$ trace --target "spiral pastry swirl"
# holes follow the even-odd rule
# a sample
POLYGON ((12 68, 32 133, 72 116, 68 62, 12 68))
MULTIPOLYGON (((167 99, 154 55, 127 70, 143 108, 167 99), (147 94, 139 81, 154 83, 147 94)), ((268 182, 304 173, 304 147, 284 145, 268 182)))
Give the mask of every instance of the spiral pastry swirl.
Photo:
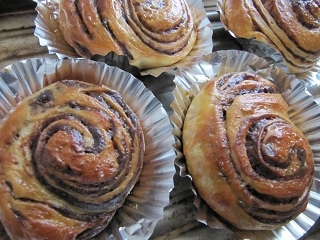
POLYGON ((104 55, 112 51, 120 55, 124 55, 128 57, 131 64, 142 69, 158 67, 171 65, 185 57, 192 49, 196 39, 196 32, 194 28, 194 22, 188 6, 184 0, 164 0, 158 1, 126 0, 122 1, 116 0, 109 1, 103 0, 92 1, 88 0, 61 0, 59 8, 59 21, 60 27, 65 39, 75 50, 81 56, 86 57, 90 57, 95 54, 104 55))
POLYGON ((285 102, 273 83, 259 76, 245 72, 225 74, 209 82, 196 96, 192 101, 185 118, 183 129, 183 150, 186 158, 187 168, 193 180, 194 185, 198 193, 217 214, 228 223, 239 229, 256 230, 276 228, 288 222, 305 210, 313 177, 314 166, 311 148, 303 134, 290 120, 288 116, 288 106, 285 102))
POLYGON ((314 0, 307 1, 299 0, 244 0, 240 1, 222 0, 222 10, 224 14, 224 21, 228 29, 234 33, 237 37, 250 39, 255 38, 260 41, 270 44, 280 51, 289 69, 293 73, 304 72, 312 68, 320 58, 320 0, 314 0), (241 20, 241 24, 237 23, 241 20))
POLYGON ((44 236, 53 239, 88 239, 103 230, 111 220, 116 210, 120 207, 138 179, 142 167, 145 146, 142 129, 136 115, 124 101, 120 94, 108 88, 74 80, 64 80, 53 84, 24 99, 3 122, 0 129, 1 133, 0 148, 1 193, 0 208, 2 213, 1 220, 11 239, 40 239, 44 236))

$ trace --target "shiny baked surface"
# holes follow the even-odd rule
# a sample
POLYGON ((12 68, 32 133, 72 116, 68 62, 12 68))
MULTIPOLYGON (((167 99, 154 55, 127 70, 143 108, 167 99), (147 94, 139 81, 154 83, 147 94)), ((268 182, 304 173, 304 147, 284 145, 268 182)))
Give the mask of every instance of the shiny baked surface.
POLYGON ((187 168, 198 193, 217 214, 236 228, 252 230, 257 229, 270 229, 278 227, 290 221, 305 209, 313 177, 313 161, 311 149, 306 139, 298 128, 293 125, 288 116, 288 106, 277 91, 275 85, 262 77, 252 74, 244 72, 226 74, 211 81, 200 91, 192 101, 187 113, 183 128, 183 151, 186 157, 187 168))
POLYGON ((47 236, 58 239, 66 237, 70 239, 76 238, 85 239, 100 232, 107 226, 117 209, 123 204, 124 200, 136 182, 142 168, 145 145, 143 135, 139 121, 134 113, 123 100, 118 93, 108 88, 72 80, 66 80, 51 85, 28 97, 18 104, 14 111, 7 116, 0 126, 2 137, 0 141, 1 187, 1 195, 0 206, 2 214, 1 221, 5 227, 9 236, 14 239, 47 236))
POLYGON ((62 0, 59 6, 59 26, 65 39, 76 51, 80 56, 89 57, 95 54, 104 55, 112 51, 117 54, 127 56, 130 60, 131 64, 143 69, 170 65, 185 57, 191 50, 196 40, 196 32, 193 19, 188 6, 184 0, 146 1, 94 1, 82 0, 78 1, 62 0))
POLYGON ((282 54, 287 65, 291 73, 296 73, 305 72, 313 68, 316 64, 320 57, 320 4, 319 0, 307 1, 268 0, 243 0, 239 1, 227 0, 220 0, 222 12, 222 20, 228 29, 236 35, 236 37, 249 39, 253 38, 265 43, 269 44, 277 49, 282 54))
MULTIPOLYGON (((176 238, 182 237, 191 238, 198 236, 203 239, 236 239, 234 233, 228 230, 219 230, 212 228, 205 224, 196 220, 198 214, 193 202, 194 196, 189 188, 189 178, 185 177, 181 177, 177 174, 175 177, 175 187, 170 195, 174 199, 183 199, 183 201, 171 201, 169 205, 164 211, 165 219, 156 227, 152 237, 161 237, 165 238, 175 233, 176 238)), ((35 56, 41 57, 48 56, 46 47, 39 46, 38 38, 33 34, 34 28, 34 24, 33 20, 37 15, 36 11, 30 12, 18 12, 2 18, 1 24, 6 26, 6 22, 13 23, 17 25, 12 25, 7 29, 1 29, 0 34, 7 37, 9 33, 16 32, 7 38, 2 38, 2 45, 6 47, 1 50, 1 59, 0 65, 5 66, 9 63, 26 57, 35 56), (19 30, 14 29, 18 24, 19 30), (28 41, 28 45, 24 44, 28 41)), ((316 222, 319 199, 317 194, 318 189, 313 189, 313 193, 310 197, 311 207, 298 218, 287 225, 275 231, 249 231, 249 236, 252 236, 252 232, 260 239, 265 239, 271 236, 280 235, 288 239, 293 236, 304 236, 306 239, 319 238, 319 232, 312 232, 310 236, 308 234, 310 228, 317 229, 318 223, 316 222), (303 221, 298 220, 303 219, 303 221)), ((216 16, 213 19, 209 8, 208 13, 210 21, 216 26, 213 37, 215 40, 214 50, 224 49, 237 47, 236 42, 223 27, 216 16)), ((170 96, 171 89, 169 84, 163 83, 160 91, 158 83, 154 82, 148 86, 157 94, 164 92, 170 96)), ((171 111, 167 104, 170 100, 169 96, 164 98, 159 98, 166 110, 171 111)), ((305 120, 308 132, 313 127, 312 122, 305 120)), ((309 115, 302 111, 303 118, 309 115)), ((301 115, 297 114, 296 116, 299 120, 301 115)), ((315 137, 319 129, 315 129, 315 137)), ((215 11, 214 16, 218 15, 215 11)), ((301 108, 293 108, 297 110, 301 108)), ((213 3, 209 1, 203 1, 207 2, 213 3)))

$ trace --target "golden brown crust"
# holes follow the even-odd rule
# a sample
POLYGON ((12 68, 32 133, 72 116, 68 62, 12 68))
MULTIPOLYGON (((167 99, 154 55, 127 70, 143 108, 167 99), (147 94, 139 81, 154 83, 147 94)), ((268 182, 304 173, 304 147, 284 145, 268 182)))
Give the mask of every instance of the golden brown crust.
POLYGON ((305 209, 313 177, 313 163, 312 152, 306 139, 298 128, 290 121, 287 112, 289 108, 272 83, 256 75, 243 72, 226 74, 209 82, 192 101, 185 118, 183 129, 183 151, 185 155, 188 170, 198 193, 216 213, 237 228, 250 230, 275 228, 284 224, 294 218, 305 209))
POLYGON ((270 44, 279 50, 283 56, 291 72, 302 72, 306 71, 314 66, 316 62, 320 57, 320 27, 319 23, 320 1, 295 1, 273 0, 222 0, 221 6, 223 13, 222 21, 225 22, 227 28, 236 35, 236 37, 249 39, 254 38, 265 43, 270 44))
POLYGON ((1 194, 0 205, 0 219, 11 239, 41 239, 45 236, 51 239, 85 239, 102 231, 108 224, 116 211, 122 204, 137 180, 141 171, 145 146, 143 134, 140 124, 136 116, 118 93, 105 87, 72 80, 65 80, 53 84, 26 98, 7 116, 0 126, 1 137, 0 144, 0 190, 1 194))
POLYGON ((171 65, 185 57, 191 50, 196 40, 196 33, 192 16, 188 6, 184 0, 168 0, 159 2, 157 1, 110 1, 100 0, 96 1, 82 0, 77 1, 69 0, 61 0, 59 12, 59 25, 66 41, 76 50, 78 54, 85 57, 89 57, 95 54, 104 55, 112 51, 120 55, 128 56, 131 64, 136 66, 141 69, 158 67, 171 65))

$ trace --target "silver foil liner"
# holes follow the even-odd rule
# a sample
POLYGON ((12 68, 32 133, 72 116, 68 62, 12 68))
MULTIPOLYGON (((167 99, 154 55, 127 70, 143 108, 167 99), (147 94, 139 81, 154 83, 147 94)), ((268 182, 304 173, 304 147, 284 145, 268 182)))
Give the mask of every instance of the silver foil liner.
MULTIPOLYGON (((305 235, 314 227, 316 222, 320 215, 320 111, 319 101, 320 95, 320 89, 318 84, 317 92, 317 96, 313 97, 309 92, 306 84, 292 76, 288 75, 282 70, 276 67, 272 67, 263 59, 254 54, 243 51, 235 50, 228 50, 224 51, 219 51, 206 55, 196 64, 187 68, 181 68, 176 70, 176 76, 174 80, 176 87, 173 92, 174 99, 171 105, 173 109, 173 113, 170 118, 174 127, 173 133, 176 140, 175 147, 177 154, 175 162, 180 171, 180 176, 192 178, 188 173, 184 156, 182 150, 182 129, 185 115, 192 100, 206 83, 213 78, 226 73, 244 71, 255 73, 275 82, 284 98, 290 107, 289 114, 291 119, 302 131, 307 138, 311 146, 314 155, 315 167, 315 176, 312 189, 310 195, 307 209, 296 218, 280 228, 274 230, 262 231, 242 231, 232 229, 239 239, 255 239, 259 240, 270 239, 297 239, 305 235)), ((195 196, 194 202, 198 211, 197 220, 213 228, 227 228, 219 219, 216 215, 201 198, 197 193, 196 189, 190 184, 195 196)))
POLYGON ((218 9, 218 7, 217 0, 202 0, 202 1, 207 12, 213 11, 217 11, 218 9))
POLYGON ((0 120, 5 118, 8 112, 12 110, 17 103, 27 96, 54 82, 65 79, 72 79, 79 80, 109 87, 119 92, 127 103, 134 111, 137 115, 141 123, 145 137, 146 147, 143 169, 138 181, 140 183, 134 187, 126 199, 124 204, 117 212, 108 227, 99 235, 93 239, 147 239, 151 236, 158 221, 163 218, 163 212, 164 208, 169 202, 169 195, 174 186, 173 179, 175 172, 174 160, 176 156, 173 146, 174 138, 172 135, 172 126, 165 110, 161 104, 149 89, 147 89, 141 81, 137 79, 131 74, 116 67, 109 66, 103 63, 85 59, 64 59, 66 60, 39 58, 34 58, 15 63, 8 66, 0 71, 0 120))
MULTIPOLYGON (((73 58, 79 58, 79 55, 74 50, 64 39, 62 33, 59 28, 58 18, 59 14, 59 0, 32 0, 37 3, 36 10, 38 14, 35 20, 35 30, 34 34, 39 40, 40 46, 46 46, 50 54, 56 54, 58 58, 62 58, 66 57, 73 58)), ((170 72, 175 68, 195 61, 203 55, 212 52, 213 45, 212 36, 213 31, 212 26, 208 18, 202 1, 200 0, 186 0, 193 16, 197 31, 197 40, 192 50, 185 58, 172 65, 165 67, 154 68, 141 71, 142 76, 149 74, 157 77, 163 72, 170 72)), ((110 57, 114 57, 114 55, 109 55, 106 60, 110 57)), ((116 60, 118 58, 115 58, 110 61, 116 60)))

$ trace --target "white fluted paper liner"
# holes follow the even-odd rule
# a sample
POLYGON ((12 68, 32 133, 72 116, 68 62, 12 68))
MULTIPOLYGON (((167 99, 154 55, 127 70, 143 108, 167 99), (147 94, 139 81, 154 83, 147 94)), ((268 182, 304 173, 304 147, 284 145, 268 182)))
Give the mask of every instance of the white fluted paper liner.
POLYGON ((3 119, 14 106, 25 97, 54 82, 65 79, 75 79, 100 85, 104 85, 119 92, 130 107, 137 115, 141 123, 145 137, 146 148, 143 168, 137 184, 133 189, 126 199, 124 205, 118 210, 113 219, 105 231, 95 239, 146 239, 151 236, 158 220, 162 219, 164 207, 169 203, 169 193, 174 188, 173 177, 175 173, 174 160, 176 156, 175 152, 172 146, 174 142, 174 138, 172 135, 172 126, 165 110, 150 90, 145 87, 142 82, 137 79, 130 74, 116 67, 112 67, 100 62, 96 62, 91 60, 85 60, 67 59, 63 60, 53 59, 45 59, 34 58, 15 63, 5 68, 0 71, 0 119, 3 119))
MULTIPOLYGON (((306 211, 299 215, 298 217, 279 229, 267 231, 234 231, 239 238, 254 239, 262 240, 267 239, 298 239, 307 233, 315 224, 320 215, 320 107, 312 95, 308 92, 305 84, 292 76, 287 75, 284 71, 276 67, 272 67, 263 59, 251 53, 235 50, 228 50, 215 52, 204 56, 198 63, 188 68, 181 68, 176 70, 176 76, 174 80, 176 87, 173 92, 174 99, 171 105, 173 112, 171 119, 174 126, 173 132, 176 140, 175 147, 177 153, 177 157, 175 161, 180 170, 180 176, 193 178, 188 173, 182 150, 182 128, 186 112, 193 98, 208 81, 215 77, 226 73, 244 71, 258 74, 276 83, 282 95, 290 107, 289 114, 291 119, 302 131, 307 138, 313 151, 315 164, 315 176, 313 185, 306 211)), ((219 220, 205 202, 198 196, 195 187, 191 187, 195 194, 195 204, 198 210, 197 219, 202 222, 213 228, 227 228, 219 220)), ((320 90, 318 87, 318 99, 320 96, 320 90)))
MULTIPOLYGON (((64 39, 62 33, 59 28, 58 20, 59 10, 59 0, 32 0, 37 3, 36 11, 39 13, 35 19, 35 30, 34 34, 39 40, 40 45, 46 46, 50 54, 56 54, 58 58, 63 58, 67 57, 72 58, 79 58, 79 55, 75 51, 64 39)), ((191 62, 194 62, 203 55, 212 52, 213 45, 212 36, 213 30, 210 22, 206 15, 206 12, 202 0, 186 0, 194 20, 197 31, 197 40, 191 52, 183 59, 172 65, 165 67, 154 68, 141 71, 142 76, 149 74, 157 77, 163 72, 170 72, 176 67, 183 66, 191 62)))

